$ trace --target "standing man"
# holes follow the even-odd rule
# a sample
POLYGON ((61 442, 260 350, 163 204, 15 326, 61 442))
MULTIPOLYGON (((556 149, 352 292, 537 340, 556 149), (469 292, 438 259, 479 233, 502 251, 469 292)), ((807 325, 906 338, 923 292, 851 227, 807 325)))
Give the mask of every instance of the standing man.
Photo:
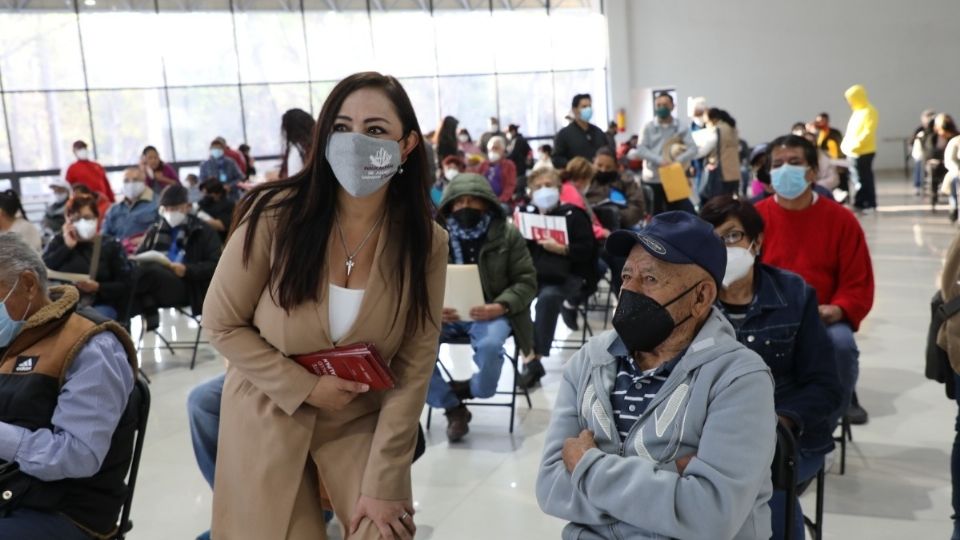
POLYGON ((245 156, 238 151, 231 148, 222 136, 218 136, 215 140, 221 143, 224 149, 224 154, 235 163, 245 179, 247 176, 247 164, 245 156))
POLYGON ((115 201, 114 192, 110 186, 104 168, 98 163, 89 159, 89 150, 85 141, 79 140, 73 143, 73 151, 77 160, 67 170, 65 178, 71 185, 80 184, 86 185, 93 192, 103 194, 111 204, 115 201))
POLYGON ((499 120, 495 117, 491 117, 489 120, 489 128, 487 132, 482 133, 479 142, 479 146, 484 154, 488 151, 487 145, 492 137, 501 136, 502 138, 505 134, 501 130, 499 120))
POLYGON ((210 147, 210 158, 201 164, 199 177, 201 181, 205 181, 210 178, 215 178, 221 182, 225 187, 233 200, 239 199, 239 188, 235 185, 243 179, 243 174, 235 161, 226 156, 226 147, 220 138, 212 140, 210 147))
POLYGON ((593 116, 592 99, 589 94, 579 94, 573 97, 571 115, 574 120, 558 132, 555 138, 552 159, 554 167, 558 169, 564 169, 569 161, 576 157, 582 157, 589 161, 593 160, 598 150, 608 145, 607 135, 600 127, 589 123, 593 116))
POLYGON ((852 110, 852 114, 840 148, 843 153, 852 158, 852 165, 851 170, 860 184, 855 197, 854 206, 861 212, 865 214, 873 212, 877 205, 873 165, 876 149, 876 133, 878 121, 878 112, 869 101, 866 90, 862 85, 854 85, 847 90, 845 94, 846 99, 852 110))
POLYGON ((644 160, 642 176, 642 181, 651 186, 654 193, 652 213, 656 214, 669 210, 680 210, 694 213, 694 207, 689 199, 672 202, 668 202, 659 177, 659 168, 675 162, 685 165, 695 157, 697 148, 689 130, 672 115, 675 106, 673 98, 669 93, 662 92, 655 97, 655 119, 645 126, 636 152, 644 160), (683 148, 673 159, 670 152, 664 152, 664 147, 669 141, 671 145, 679 143, 683 148))
POLYGON ((774 194, 755 205, 766 224, 764 248, 760 256, 763 263, 799 274, 817 292, 819 315, 834 346, 843 394, 841 407, 834 416, 832 427, 845 413, 855 425, 867 423, 867 413, 856 401, 855 387, 859 372, 859 352, 853 336, 872 307, 875 289, 870 254, 863 230, 855 216, 849 211, 829 198, 817 195, 812 187, 817 177, 818 161, 816 146, 805 138, 789 135, 774 140, 769 146, 768 160, 774 194))

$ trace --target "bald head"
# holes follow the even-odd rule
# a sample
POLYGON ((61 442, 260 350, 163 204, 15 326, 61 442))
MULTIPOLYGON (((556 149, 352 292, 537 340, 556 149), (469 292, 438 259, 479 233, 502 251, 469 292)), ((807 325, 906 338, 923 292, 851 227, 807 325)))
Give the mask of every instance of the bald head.
POLYGON ((139 167, 129 167, 124 170, 124 182, 134 182, 141 181, 141 182, 145 180, 143 172, 139 167))

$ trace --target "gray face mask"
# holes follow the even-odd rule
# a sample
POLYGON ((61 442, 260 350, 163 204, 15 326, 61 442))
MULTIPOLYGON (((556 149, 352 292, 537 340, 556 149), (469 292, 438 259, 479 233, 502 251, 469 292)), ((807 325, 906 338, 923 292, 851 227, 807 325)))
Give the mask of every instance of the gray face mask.
POLYGON ((371 195, 383 187, 397 172, 401 163, 400 147, 397 141, 375 138, 357 133, 336 132, 331 135, 328 141, 325 155, 337 179, 346 192, 354 197, 361 198, 371 195))

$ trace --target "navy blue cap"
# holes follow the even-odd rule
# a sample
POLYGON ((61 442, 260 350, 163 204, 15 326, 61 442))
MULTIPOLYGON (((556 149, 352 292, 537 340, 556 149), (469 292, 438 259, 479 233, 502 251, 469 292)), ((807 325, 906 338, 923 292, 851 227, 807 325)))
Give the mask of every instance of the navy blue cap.
POLYGON ((624 230, 616 231, 609 236, 606 242, 606 249, 609 254, 619 257, 627 257, 635 245, 639 244, 651 255, 665 262, 676 264, 693 264, 699 266, 712 276, 719 287, 722 282, 726 268, 727 256, 726 248, 722 240, 715 234, 713 226, 691 213, 680 211, 671 211, 655 215, 650 223, 639 232, 624 230))

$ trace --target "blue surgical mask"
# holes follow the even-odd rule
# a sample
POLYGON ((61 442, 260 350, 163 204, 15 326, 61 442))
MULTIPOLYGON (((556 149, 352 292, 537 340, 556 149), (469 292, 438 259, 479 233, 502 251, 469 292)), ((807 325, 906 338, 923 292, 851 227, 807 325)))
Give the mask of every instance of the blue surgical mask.
POLYGON ((555 187, 543 187, 534 191, 531 198, 534 205, 543 212, 553 209, 559 203, 560 195, 559 189, 555 187))
POLYGON ((586 107, 580 110, 580 119, 585 122, 589 122, 592 118, 593 112, 592 107, 586 107))
POLYGON ((215 159, 219 159, 223 157, 224 153, 224 150, 219 148, 211 148, 210 153, 211 157, 215 159))
MULTIPOLYGON (((9 313, 6 306, 6 302, 16 288, 19 282, 19 277, 14 285, 0 304, 0 348, 4 348, 10 345, 20 332, 26 321, 25 320, 17 321, 13 320, 9 313)), ((29 303, 26 311, 29 312, 30 307, 29 303)))
POLYGON ((788 200, 792 200, 798 197, 807 189, 808 183, 806 178, 807 166, 802 166, 785 164, 777 168, 771 170, 771 185, 778 196, 788 200))

